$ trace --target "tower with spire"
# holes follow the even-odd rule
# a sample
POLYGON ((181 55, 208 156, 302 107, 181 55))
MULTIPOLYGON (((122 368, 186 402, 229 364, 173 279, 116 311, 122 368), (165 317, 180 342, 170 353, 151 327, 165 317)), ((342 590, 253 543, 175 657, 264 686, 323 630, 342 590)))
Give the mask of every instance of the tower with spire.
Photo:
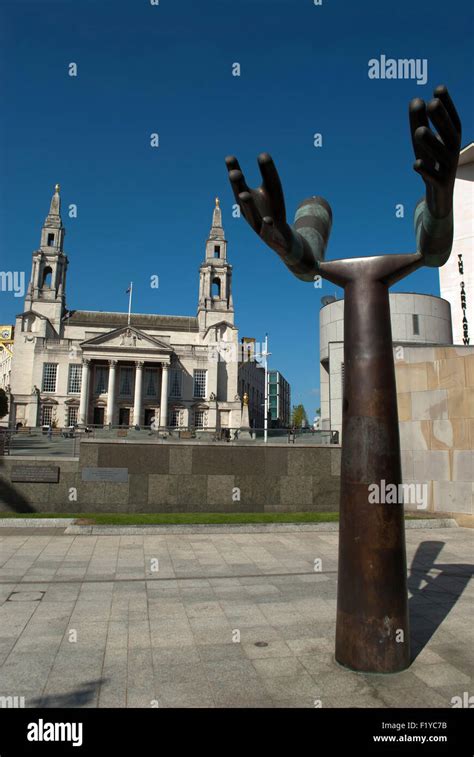
POLYGON ((61 217, 60 185, 56 184, 49 211, 42 227, 41 234, 40 246, 33 254, 31 278, 25 300, 25 310, 33 310, 47 319, 59 334, 62 317, 65 311, 66 279, 68 260, 63 248, 64 244, 65 230, 61 217))
POLYGON ((211 229, 206 243, 205 258, 200 267, 200 275, 198 313, 200 327, 205 329, 209 326, 224 320, 232 324, 234 323, 234 310, 232 294, 232 267, 227 260, 227 243, 222 223, 222 213, 219 200, 216 196, 211 229))

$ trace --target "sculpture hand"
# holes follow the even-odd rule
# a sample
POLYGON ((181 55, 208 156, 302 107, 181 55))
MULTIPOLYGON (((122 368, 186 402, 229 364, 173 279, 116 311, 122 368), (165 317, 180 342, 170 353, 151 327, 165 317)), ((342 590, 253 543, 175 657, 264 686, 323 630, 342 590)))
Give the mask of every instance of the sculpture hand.
POLYGON ((249 224, 265 243, 278 254, 294 275, 305 281, 313 280, 319 269, 319 264, 323 258, 332 223, 332 214, 329 205, 323 198, 313 197, 300 204, 296 214, 294 227, 287 224, 284 197, 278 173, 270 155, 263 153, 257 157, 263 181, 261 186, 253 191, 248 187, 237 159, 233 156, 226 158, 230 181, 236 200, 249 224))
POLYGON ((229 178, 236 200, 239 205, 246 220, 253 229, 265 242, 281 256, 285 256, 291 250, 292 240, 291 230, 286 221, 286 213, 283 192, 279 176, 271 156, 265 152, 258 156, 258 162, 263 181, 261 186, 253 191, 248 187, 237 159, 233 156, 226 158, 226 163, 229 173, 229 178))
POLYGON ((431 215, 437 219, 446 217, 452 211, 452 198, 461 142, 461 123, 457 112, 446 87, 442 85, 434 89, 434 98, 426 105, 422 99, 416 98, 411 101, 409 108, 410 129, 415 156, 414 170, 422 176, 426 187, 426 201, 431 215), (434 133, 430 127, 428 118, 439 133, 434 133))

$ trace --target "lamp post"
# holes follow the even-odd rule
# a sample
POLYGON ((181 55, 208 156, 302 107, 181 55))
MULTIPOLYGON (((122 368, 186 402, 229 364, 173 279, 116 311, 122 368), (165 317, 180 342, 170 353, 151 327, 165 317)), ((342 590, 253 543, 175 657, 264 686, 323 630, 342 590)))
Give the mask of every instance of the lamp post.
POLYGON ((264 443, 267 443, 268 433, 268 358, 271 354, 268 350, 268 334, 265 334, 264 349, 257 355, 255 357, 263 358, 264 366, 264 379, 265 383, 264 396, 264 443))

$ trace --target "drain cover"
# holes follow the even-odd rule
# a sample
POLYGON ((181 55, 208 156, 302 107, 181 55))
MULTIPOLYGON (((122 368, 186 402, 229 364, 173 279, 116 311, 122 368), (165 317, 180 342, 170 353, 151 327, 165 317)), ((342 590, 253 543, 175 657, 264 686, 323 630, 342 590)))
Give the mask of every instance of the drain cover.
POLYGON ((21 602, 23 601, 27 602, 36 601, 41 601, 45 593, 44 591, 14 591, 8 596, 7 601, 21 602))

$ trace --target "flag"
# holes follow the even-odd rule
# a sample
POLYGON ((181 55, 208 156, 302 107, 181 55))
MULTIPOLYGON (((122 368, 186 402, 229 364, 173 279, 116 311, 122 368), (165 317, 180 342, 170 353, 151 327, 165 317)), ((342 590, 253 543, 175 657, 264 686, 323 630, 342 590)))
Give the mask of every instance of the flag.
POLYGON ((125 293, 128 294, 131 292, 131 287, 129 287, 127 288, 125 293))

